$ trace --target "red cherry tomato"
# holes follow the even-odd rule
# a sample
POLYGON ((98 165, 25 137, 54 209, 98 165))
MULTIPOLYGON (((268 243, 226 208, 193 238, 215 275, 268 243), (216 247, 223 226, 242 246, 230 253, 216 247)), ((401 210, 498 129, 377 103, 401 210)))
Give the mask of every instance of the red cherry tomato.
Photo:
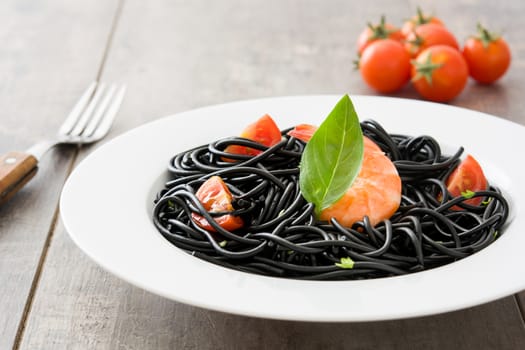
POLYGON ((490 84, 502 77, 510 65, 511 59, 511 55, 509 47, 505 40, 499 36, 493 34, 478 24, 478 36, 469 38, 465 43, 462 53, 469 67, 470 75, 477 81, 484 84, 490 84))
MULTIPOLYGON (((273 119, 267 114, 266 114, 253 123, 247 126, 240 135, 242 137, 259 143, 265 146, 270 147, 280 142, 282 137, 279 129, 273 119)), ((225 148, 225 152, 235 154, 255 156, 263 152, 249 147, 237 145, 231 145, 225 148)))
MULTIPOLYGON (((207 181, 202 184, 196 193, 197 197, 204 207, 209 212, 227 212, 235 210, 232 205, 232 195, 225 183, 219 176, 212 176, 207 181)), ((228 214, 214 217, 215 222, 225 230, 232 231, 243 226, 243 221, 241 217, 228 214)), ((212 232, 217 232, 204 217, 196 213, 192 213, 192 217, 193 221, 206 230, 212 232)))
POLYGON ((404 40, 404 37, 400 30, 395 26, 389 23, 387 24, 383 15, 379 24, 375 25, 369 23, 367 27, 362 31, 358 38, 357 43, 357 50, 359 55, 361 55, 366 47, 371 43, 377 40, 389 38, 395 40, 400 41, 404 40))
POLYGON ((410 74, 410 58, 408 54, 401 43, 391 39, 383 39, 372 42, 364 51, 359 61, 359 69, 362 77, 367 84, 374 89, 382 93, 388 93, 396 91, 400 89, 408 82, 410 74))
MULTIPOLYGON (((470 191, 475 192, 487 190, 488 184, 482 169, 478 162, 470 155, 467 156, 452 173, 451 173, 446 182, 447 188, 451 195, 455 197, 461 196, 470 191)), ((466 204, 474 205, 478 205, 482 202, 482 197, 475 197, 465 201, 466 204)))
POLYGON ((443 45, 437 45, 429 48, 420 53, 414 62, 413 60, 411 73, 413 85, 420 95, 427 99, 434 101, 443 102, 448 101, 459 95, 464 88, 468 79, 468 67, 461 53, 452 47, 443 45))
POLYGON ((417 9, 417 14, 411 17, 409 20, 405 21, 401 29, 402 34, 406 37, 417 27, 425 24, 430 23, 436 24, 444 26, 444 23, 438 18, 432 15, 424 14, 420 8, 417 9))
POLYGON ((429 24, 420 25, 407 35, 405 46, 407 50, 411 55, 412 57, 416 57, 421 52, 427 48, 436 45, 447 45, 459 50, 459 45, 454 35, 443 26, 438 24, 428 23, 429 24))

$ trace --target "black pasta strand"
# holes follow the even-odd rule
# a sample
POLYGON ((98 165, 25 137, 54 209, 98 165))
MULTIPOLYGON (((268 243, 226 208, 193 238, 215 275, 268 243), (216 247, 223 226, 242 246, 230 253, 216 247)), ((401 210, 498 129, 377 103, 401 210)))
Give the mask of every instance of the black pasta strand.
POLYGON ((182 152, 172 157, 167 169, 170 179, 156 195, 152 223, 171 244, 196 257, 223 267, 245 272, 276 277, 317 280, 366 279, 401 275, 433 268, 464 258, 488 246, 502 234, 501 229, 509 216, 509 206, 500 190, 493 186, 486 191, 477 192, 472 196, 482 198, 482 204, 473 207, 464 197, 452 198, 444 182, 459 163, 463 151, 461 147, 451 156, 444 155, 437 140, 427 135, 417 136, 390 134, 376 121, 368 120, 361 123, 362 133, 376 143, 393 162, 402 180, 402 197, 399 209, 391 218, 372 226, 368 217, 350 227, 344 227, 335 218, 326 223, 316 219, 313 205, 305 201, 301 194, 298 182, 300 159, 306 143, 287 135, 288 130, 282 130, 282 140, 271 148, 246 139, 235 137, 226 138, 182 152), (233 210, 221 212, 207 212, 195 194, 200 185, 213 176, 220 176, 231 191, 233 210), (222 215, 240 216, 244 223, 243 227, 233 232, 225 230, 213 220, 222 215), (245 146, 254 150, 255 155, 240 155, 228 153, 229 145, 245 146), (191 218, 196 215, 202 217, 213 227, 215 232, 205 230, 191 218))

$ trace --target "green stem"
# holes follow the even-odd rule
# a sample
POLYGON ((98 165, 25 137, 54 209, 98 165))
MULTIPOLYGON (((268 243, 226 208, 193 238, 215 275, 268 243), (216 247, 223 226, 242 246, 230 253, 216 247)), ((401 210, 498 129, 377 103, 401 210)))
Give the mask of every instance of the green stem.
POLYGON ((478 36, 477 38, 482 42, 484 48, 487 48, 491 42, 493 42, 499 39, 500 35, 493 33, 490 32, 478 22, 477 24, 478 36))
POLYGON ((372 33, 369 39, 369 40, 384 39, 388 38, 390 34, 394 33, 396 31, 395 29, 391 30, 388 30, 386 26, 386 19, 384 15, 382 15, 379 24, 375 25, 369 22, 368 25, 372 33))
POLYGON ((416 61, 415 59, 410 62, 416 67, 416 74, 412 80, 412 81, 416 81, 422 78, 426 80, 428 84, 432 85, 432 75, 435 70, 443 66, 443 63, 433 63, 431 59, 431 52, 427 56, 426 61, 422 63, 416 61))

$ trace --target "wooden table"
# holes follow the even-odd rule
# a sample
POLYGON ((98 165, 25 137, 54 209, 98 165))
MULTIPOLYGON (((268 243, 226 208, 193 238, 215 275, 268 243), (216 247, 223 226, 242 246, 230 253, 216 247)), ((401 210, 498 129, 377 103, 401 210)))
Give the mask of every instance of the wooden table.
MULTIPOLYGON (((0 107, 0 152, 25 149, 40 138, 53 134, 77 98, 91 80, 121 81, 128 85, 128 94, 108 139, 137 126, 160 117, 201 106, 243 99, 284 95, 315 94, 374 94, 353 70, 355 39, 368 20, 377 21, 382 13, 390 21, 398 24, 416 10, 417 1, 354 1, 276 0, 170 1, 107 0, 89 1, 50 0, 33 1, 5 0, 0 3, 0 107)), ((69 173, 84 156, 103 143, 84 148, 58 147, 46 155, 34 180, 7 204, 0 207, 0 349, 147 349, 151 348, 204 349, 525 349, 524 311, 525 293, 514 295, 480 306, 440 315, 388 322, 327 324, 278 321, 236 316, 192 307, 151 294, 120 280, 98 267, 71 242, 59 218, 58 205, 60 191, 69 173)), ((525 125, 525 46, 522 23, 525 18, 525 3, 521 0, 498 1, 444 0, 423 6, 441 17, 462 42, 474 30, 477 20, 504 33, 513 51, 514 61, 507 75, 494 86, 482 86, 471 83, 451 104, 485 112, 525 125)), ((413 89, 408 87, 394 96, 418 98, 413 89)))

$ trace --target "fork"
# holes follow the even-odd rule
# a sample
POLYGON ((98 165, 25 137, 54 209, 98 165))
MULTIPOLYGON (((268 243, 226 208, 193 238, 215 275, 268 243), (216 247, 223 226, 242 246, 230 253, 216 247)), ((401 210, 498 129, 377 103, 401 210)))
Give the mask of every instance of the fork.
POLYGON ((23 187, 36 173, 38 162, 48 150, 59 144, 72 144, 76 145, 93 143, 104 137, 108 132, 111 126, 123 99, 127 87, 114 84, 108 86, 103 83, 92 82, 82 95, 60 127, 57 134, 54 138, 48 139, 35 144, 24 152, 12 151, 0 156, 0 204, 4 203, 23 187))

